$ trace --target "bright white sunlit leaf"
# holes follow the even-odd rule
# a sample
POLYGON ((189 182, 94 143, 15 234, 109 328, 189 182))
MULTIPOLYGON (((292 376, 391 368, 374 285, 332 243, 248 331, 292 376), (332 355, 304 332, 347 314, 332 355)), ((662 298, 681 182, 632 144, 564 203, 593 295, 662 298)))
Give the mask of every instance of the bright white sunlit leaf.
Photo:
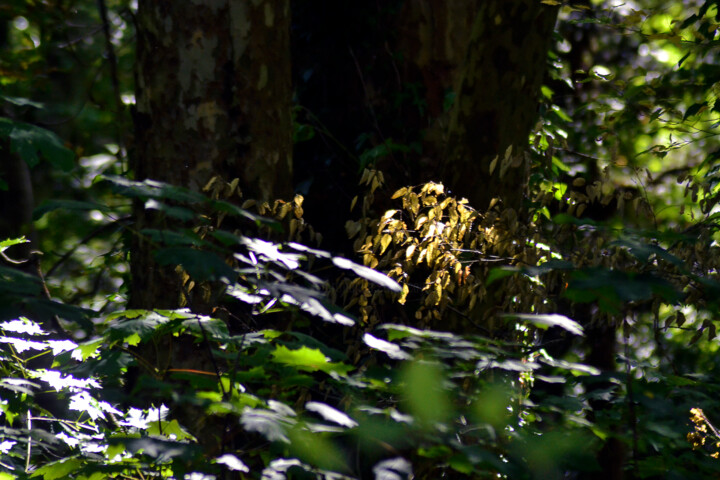
POLYGON ((379 339, 368 333, 363 335, 363 341, 370 347, 381 351, 387 354, 390 358, 400 360, 405 360, 410 358, 410 355, 401 350, 399 346, 381 339, 379 339))
POLYGON ((565 316, 557 314, 510 314, 505 317, 516 318, 529 322, 539 328, 546 329, 549 327, 560 327, 575 335, 582 336, 584 335, 583 327, 578 323, 565 316))
POLYGON ((73 391, 94 387, 95 388, 100 388, 100 383, 94 379, 77 379, 69 375, 63 376, 59 371, 51 370, 47 370, 43 371, 37 371, 33 372, 33 377, 44 381, 57 391, 67 388, 73 391))
POLYGON ((46 335, 47 333, 43 331, 39 324, 24 317, 19 317, 21 318, 4 322, 0 322, 0 329, 7 332, 10 331, 18 333, 23 333, 31 335, 46 335))
POLYGON ((238 458, 234 455, 230 454, 224 454, 216 459, 216 463, 227 465, 228 469, 236 471, 249 472, 249 468, 238 458))
POLYGON ((40 342, 30 341, 13 337, 0 337, 0 343, 7 343, 11 344, 18 353, 22 353, 28 350, 44 350, 49 347, 44 342, 40 342))
POLYGON ((5 440, 1 442, 0 443, 0 452, 5 454, 9 453, 10 450, 17 442, 9 440, 5 440))
POLYGON ((77 348, 77 344, 69 340, 48 340, 47 342, 48 346, 52 349, 53 355, 57 355, 63 352, 71 350, 77 348))
POLYGON ((309 411, 316 412, 326 420, 333 422, 345 427, 352 428, 359 424, 353 420, 346 414, 324 403, 311 401, 306 403, 305 408, 309 411))

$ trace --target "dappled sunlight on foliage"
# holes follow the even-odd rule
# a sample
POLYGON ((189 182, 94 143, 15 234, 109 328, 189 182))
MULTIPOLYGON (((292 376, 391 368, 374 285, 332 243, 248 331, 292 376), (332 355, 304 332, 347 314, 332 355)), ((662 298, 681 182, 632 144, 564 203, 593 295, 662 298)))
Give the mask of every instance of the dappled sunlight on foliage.
POLYGON ((720 12, 717 1, 487 0, 482 2, 398 1, 317 4, 284 0, 172 3, 118 0, 8 1, 0 5, 0 480, 214 479, 598 479, 717 478, 720 474, 718 319, 720 255, 720 71, 716 65, 720 12), (541 57, 527 53, 546 44, 541 57), (478 95, 498 88, 509 94, 478 95))

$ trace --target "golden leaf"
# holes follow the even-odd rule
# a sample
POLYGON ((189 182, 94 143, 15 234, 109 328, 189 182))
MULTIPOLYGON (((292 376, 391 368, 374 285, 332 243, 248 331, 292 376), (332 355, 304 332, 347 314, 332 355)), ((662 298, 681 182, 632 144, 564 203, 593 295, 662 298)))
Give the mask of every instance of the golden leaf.
POLYGON ((427 221, 428 221, 428 217, 423 215, 423 216, 418 217, 415 223, 415 229, 418 230, 419 230, 422 225, 427 221))
POLYGON ((435 305, 439 302, 439 299, 437 294, 435 290, 434 290, 430 292, 430 293, 425 299, 424 306, 429 307, 435 305))
POLYGON ((394 199, 396 199, 400 197, 405 195, 408 191, 408 188, 406 187, 402 187, 393 194, 391 198, 394 199))
POLYGON ((418 255, 418 257, 416 261, 416 265, 419 265, 423 260, 427 252, 425 249, 421 249, 418 255))
POLYGON ((217 176, 213 176, 202 189, 204 191, 209 191, 214 183, 220 178, 217 176))
POLYGON ((218 215, 216 226, 219 228, 222 222, 227 214, 227 212, 220 212, 218 215))
POLYGON ((291 211, 292 207, 293 206, 287 203, 284 203, 280 208, 278 215, 277 214, 278 219, 282 219, 291 211))
POLYGON ((239 183, 240 178, 236 178, 232 180, 228 186, 228 191, 227 196, 230 197, 234 192, 237 188, 239 183))
POLYGON ((377 176, 373 176, 371 183, 371 187, 370 192, 373 193, 374 193, 376 189, 380 187, 381 184, 377 176))
POLYGON ((429 238, 435 235, 436 230, 436 226, 435 222, 434 222, 430 224, 428 230, 427 228, 427 233, 423 234, 425 238, 429 238))
POLYGON ((392 236, 388 234, 384 234, 380 240, 380 244, 381 248, 379 254, 382 255, 390 244, 392 240, 392 236))
POLYGON ((436 218, 436 213, 434 208, 429 210, 428 211, 427 216, 429 220, 434 220, 432 219, 436 218))
POLYGON ((401 296, 398 300, 399 303, 404 305, 407 299, 407 297, 409 293, 409 288, 407 284, 404 284, 402 288, 401 296))
POLYGON ((363 264, 367 266, 369 266, 374 258, 374 257, 371 253, 367 253, 363 255, 363 264))
POLYGON ((453 204, 451 208, 455 206, 454 204, 455 200, 451 197, 447 197, 449 198, 445 198, 440 204, 440 208, 441 210, 445 210, 451 203, 453 204))
POLYGON ((369 182, 370 177, 371 175, 371 171, 368 169, 364 169, 360 180, 359 183, 361 185, 365 184, 365 183, 369 182))
POLYGON ((498 156, 496 155, 491 162, 489 168, 489 174, 492 175, 496 167, 498 159, 498 156))
POLYGON ((392 209, 386 211, 381 218, 381 223, 384 223, 390 220, 398 211, 399 210, 392 209))
POLYGON ((471 311, 474 307, 477 301, 477 296, 475 295, 471 295, 470 298, 468 307, 468 311, 471 311))
POLYGON ((352 211, 357 202, 358 198, 357 194, 356 196, 354 196, 351 202, 350 209, 352 211))
POLYGON ((436 246, 436 242, 431 242, 428 246, 426 250, 426 258, 428 266, 432 266, 432 263, 435 257, 436 246))
POLYGON ((437 205, 437 197, 436 197, 432 195, 424 195, 422 201, 424 206, 432 206, 437 205))
POLYGON ((561 5, 563 3, 557 0, 541 0, 541 3, 544 4, 548 5, 553 6, 561 5))
POLYGON ((242 203, 241 208, 246 209, 256 205, 257 201, 253 199, 249 199, 242 203))
POLYGON ((406 260, 409 260, 412 256, 415 250, 417 245, 415 244, 413 244, 409 246, 406 251, 406 260))
POLYGON ((409 196, 409 208, 411 212, 415 215, 417 215, 419 211, 420 206, 419 203, 419 199, 417 195, 413 193, 412 192, 409 196))

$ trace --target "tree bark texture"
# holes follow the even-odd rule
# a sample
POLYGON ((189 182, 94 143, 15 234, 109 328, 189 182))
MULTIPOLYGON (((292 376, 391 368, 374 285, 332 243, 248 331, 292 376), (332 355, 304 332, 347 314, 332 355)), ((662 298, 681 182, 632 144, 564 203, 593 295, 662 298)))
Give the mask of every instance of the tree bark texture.
MULTIPOLYGON (((137 53, 134 169, 137 180, 152 179, 199 190, 216 174, 226 181, 239 178, 244 197, 267 200, 289 196, 292 192, 291 80, 289 35, 290 31, 290 0, 193 0, 178 2, 167 0, 140 0, 137 14, 137 53)), ((175 308, 180 305, 180 277, 173 269, 160 269, 152 259, 152 246, 141 238, 136 238, 131 248, 131 272, 133 280, 129 304, 135 308, 175 308)), ((137 204, 135 232, 148 228, 170 228, 141 206, 137 204)))
POLYGON ((467 197, 472 205, 481 210, 486 209, 493 198, 500 198, 506 207, 520 209, 527 182, 527 170, 524 152, 528 142, 528 136, 537 118, 538 94, 546 70, 547 54, 559 8, 546 5, 536 0, 487 0, 479 3, 452 111, 447 138, 448 143, 443 164, 443 178, 455 195, 467 197))
POLYGON ((404 2, 398 21, 399 38, 397 47, 407 62, 419 70, 425 89, 425 98, 431 118, 439 117, 443 112, 446 92, 454 87, 457 82, 459 68, 463 63, 475 16, 483 0, 457 0, 450 2, 443 0, 415 0, 404 2))

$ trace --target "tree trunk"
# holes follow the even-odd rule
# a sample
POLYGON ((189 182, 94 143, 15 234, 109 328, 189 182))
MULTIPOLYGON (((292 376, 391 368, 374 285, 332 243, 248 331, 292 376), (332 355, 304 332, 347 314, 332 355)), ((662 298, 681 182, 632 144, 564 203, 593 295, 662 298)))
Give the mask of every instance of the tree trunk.
POLYGON ((447 137, 448 141, 443 168, 443 178, 455 195, 467 197, 475 208, 485 210, 493 198, 500 198, 506 207, 517 209, 521 207, 527 181, 527 170, 524 152, 528 142, 528 136, 537 118, 538 94, 546 70, 547 54, 559 8, 546 5, 536 0, 487 0, 479 4, 453 108, 447 137))
MULTIPOLYGON (((140 0, 137 14, 137 51, 134 172, 137 180, 152 179, 199 190, 216 174, 226 181, 239 178, 244 197, 266 200, 291 194, 292 165, 290 52, 289 45, 290 15, 289 0, 247 0, 175 2, 155 0, 140 0)), ((180 306, 181 291, 180 278, 174 268, 158 268, 152 258, 152 246, 137 236, 131 245, 131 267, 132 281, 129 304, 133 308, 175 308, 180 306)), ((169 228, 139 204, 135 207, 136 233, 145 228, 169 228)))

